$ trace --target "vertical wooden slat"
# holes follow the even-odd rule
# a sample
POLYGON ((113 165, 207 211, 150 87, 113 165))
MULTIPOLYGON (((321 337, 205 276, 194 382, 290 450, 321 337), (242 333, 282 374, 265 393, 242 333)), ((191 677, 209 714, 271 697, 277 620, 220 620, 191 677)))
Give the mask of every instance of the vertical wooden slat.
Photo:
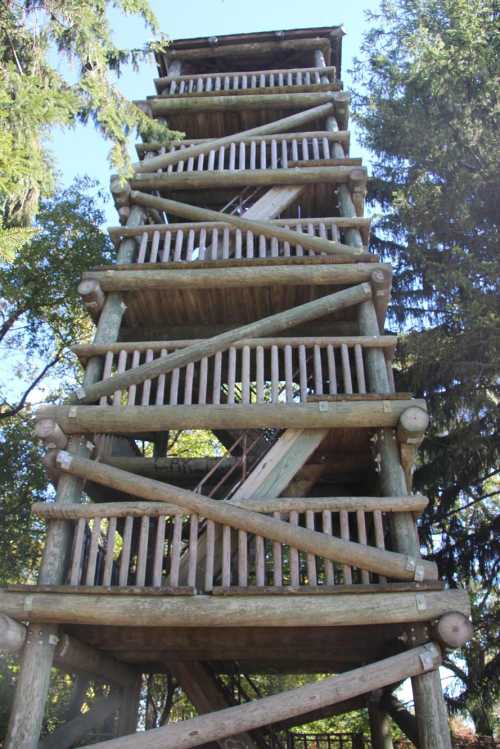
POLYGON ((236 146, 235 142, 230 144, 229 155, 229 169, 230 171, 234 171, 236 167, 236 146))
POLYGON ((284 358, 285 380, 285 387, 286 403, 293 403, 293 375, 292 352, 292 347, 290 344, 286 344, 284 348, 284 358))
POLYGON ((255 538, 256 570, 256 585, 260 587, 264 586, 266 584, 265 573, 265 544, 263 536, 256 535, 255 538))
POLYGON ((253 232, 247 231, 246 234, 246 254, 247 258, 253 258, 254 256, 254 236, 253 232))
POLYGON ((198 403, 202 405, 206 404, 207 395, 208 377, 208 357, 203 357, 200 362, 199 382, 198 403))
POLYGON ((74 531, 74 536, 72 552, 72 559, 70 573, 70 580, 69 584, 73 586, 80 584, 85 532, 86 524, 86 519, 79 518, 74 531))
MULTIPOLYGON (((120 351, 118 356, 117 371, 118 374, 122 374, 126 370, 127 356, 127 352, 123 350, 120 351)), ((121 405, 122 394, 122 390, 120 389, 115 391, 113 395, 113 405, 117 406, 121 405)))
POLYGON ((271 257, 278 257, 279 255, 279 244, 278 239, 274 237, 270 239, 271 253, 271 257))
POLYGON ((313 137, 311 141, 312 147, 313 159, 318 161, 321 157, 320 158, 319 140, 317 137, 313 137))
MULTIPOLYGON (((330 511, 322 511, 322 521, 323 533, 332 536, 332 515, 330 511)), ((333 562, 330 560, 324 559, 324 566, 326 582, 327 585, 334 585, 334 569, 333 562)))
POLYGON ((186 259, 187 261, 191 261, 193 256, 193 252, 195 240, 195 232, 192 228, 188 233, 188 238, 186 254, 186 259))
POLYGON ((196 513, 190 516, 189 545, 188 576, 187 582, 188 586, 196 587, 197 562, 198 558, 198 539, 199 517, 196 513))
POLYGON ((230 231, 228 227, 223 228, 222 247, 222 255, 223 259, 229 259, 230 241, 230 231))
MULTIPOLYGON (((385 542, 383 522, 382 512, 379 510, 375 510, 373 513, 373 519, 375 539, 376 548, 385 549, 385 542)), ((387 577, 380 575, 378 577, 380 583, 382 584, 387 582, 387 577)))
POLYGON ((259 257, 264 259, 267 255, 267 239, 264 235, 260 234, 259 237, 259 257))
POLYGON ((216 76, 215 79, 215 90, 218 91, 221 89, 221 78, 220 76, 216 76))
POLYGON ((341 344, 341 356, 343 377, 344 387, 344 392, 347 394, 352 394, 353 390, 351 372, 349 354, 348 346, 345 344, 341 344))
POLYGON ((321 347, 315 343, 314 348, 314 375, 315 391, 316 395, 322 395, 324 391, 323 390, 323 377, 321 355, 321 347))
POLYGON ((357 392, 362 394, 366 393, 366 384, 364 368, 363 355, 363 350, 361 344, 355 344, 354 348, 355 360, 356 373, 357 385, 357 392))
MULTIPOLYGON (((113 352, 107 351, 105 357, 103 371, 103 379, 107 379, 111 376, 113 364, 114 356, 113 352)), ((101 396, 99 403, 101 405, 107 405, 108 399, 107 401, 107 396, 101 396)))
POLYGON ((235 252, 234 256, 237 260, 238 259, 242 258, 242 233, 240 229, 235 230, 235 252))
POLYGON ((148 544, 150 520, 149 516, 143 516, 141 520, 139 538, 139 542, 136 572, 136 579, 135 584, 140 587, 145 585, 146 570, 148 549, 148 544))
MULTIPOLYGON (((317 585, 317 575, 316 558, 314 554, 307 553, 307 565, 308 585, 317 585)), ((306 510, 306 527, 311 530, 315 530, 315 519, 314 512, 310 510, 306 510)))
POLYGON ((213 149, 209 151, 208 156, 208 161, 207 170, 212 172, 215 168, 215 163, 216 153, 215 149, 213 149))
POLYGON ((245 587, 248 585, 248 541, 247 532, 239 530, 238 533, 238 585, 245 587))
POLYGON ((120 561, 119 576, 119 586, 126 586, 128 583, 128 579, 130 560, 133 525, 134 517, 126 516, 123 536, 123 541, 120 561))
MULTIPOLYGON (((135 402, 137 390, 137 385, 133 385, 129 386, 128 391, 127 405, 135 405, 135 402)), ((132 356, 131 368, 134 368, 138 366, 140 361, 140 351, 134 350, 132 356)))
POLYGON ((278 154, 277 143, 276 139, 273 138, 271 141, 271 167, 274 169, 278 168, 278 154))
MULTIPOLYGON (((290 583, 293 586, 300 586, 300 580, 299 553, 297 549, 289 547, 290 583)), ((298 526, 299 515, 297 511, 291 511, 289 517, 290 524, 298 526)))
POLYGON ((225 146, 221 146, 218 150, 218 171, 224 171, 225 167, 225 146))
MULTIPOLYGON (((141 405, 144 406, 150 405, 151 385, 151 379, 144 380, 141 401, 141 405)), ((154 353, 152 349, 147 349, 145 359, 145 363, 151 363, 154 358, 154 353)))
POLYGON ((338 390, 337 381, 334 349, 332 344, 327 344, 327 362, 328 370, 329 390, 329 394, 333 395, 337 394, 338 390))
POLYGON ((197 161, 196 171, 200 172, 204 170, 205 154, 199 154, 197 161))
POLYGON ((98 544, 100 534, 101 518, 92 518, 92 528, 91 532, 90 545, 87 562, 87 567, 85 579, 85 585, 89 586, 93 586, 95 582, 96 564, 97 560, 98 544))
POLYGON ((207 520, 206 523, 206 549, 205 572, 204 590, 208 592, 213 589, 214 566, 215 556, 215 525, 213 521, 207 520))
POLYGON ((213 389, 212 396, 212 403, 216 405, 220 404, 221 384, 222 352, 217 352, 214 357, 213 389))
POLYGON ((309 146, 308 139, 304 137, 301 141, 302 149, 302 160, 308 160, 310 159, 309 150, 309 146))
POLYGON ((211 259, 216 260, 218 256, 219 229, 215 228, 211 232, 212 239, 211 240, 211 259))
POLYGON ((282 167, 284 168, 288 168, 288 143, 286 139, 282 139, 281 142, 281 151, 282 167))
POLYGON ((176 263, 182 259, 182 251, 184 239, 184 231, 180 228, 176 233, 174 255, 173 259, 176 263))
POLYGON ((330 146, 328 138, 324 137, 322 139, 323 159, 330 159, 330 146))
POLYGON ((237 352, 235 347, 230 347, 228 354, 228 389, 227 400, 228 404, 235 404, 235 390, 236 370, 236 366, 237 352))
POLYGON ((186 168, 188 172, 192 172, 194 169, 194 157, 189 157, 187 161, 187 163, 186 168))
POLYGON ((177 405, 178 401, 179 384, 180 376, 180 370, 177 368, 172 371, 171 376, 170 384, 169 403, 171 405, 177 405))
POLYGON ((153 587, 161 587, 162 583, 163 564, 165 549, 165 539, 166 517, 165 515, 160 515, 157 519, 157 524, 154 553, 153 562, 153 566, 152 583, 153 587))
POLYGON ((257 402, 259 403, 264 402, 264 348, 261 346, 257 346, 256 351, 256 384, 257 402))
MULTIPOLYGON (((350 540, 349 525, 349 517, 347 511, 340 511, 340 526, 341 538, 345 540, 350 540)), ((347 565, 343 565, 343 570, 344 584, 352 584, 352 572, 351 567, 347 565)))
POLYGON ((179 583, 180 559, 181 553, 183 516, 179 514, 175 516, 171 548, 170 563, 170 585, 173 587, 177 587, 179 583))
POLYGON ((117 521, 117 517, 110 517, 108 523, 108 527, 106 537, 106 544, 105 559, 102 582, 102 586, 110 586, 111 584, 113 567, 115 538, 116 534, 117 521))
POLYGON ((248 86, 248 77, 245 73, 241 78, 241 89, 246 89, 248 86))
MULTIPOLYGON (((274 541, 272 545, 273 553, 273 582, 274 586, 281 587, 283 583, 282 566, 282 548, 281 543, 274 541)), ((281 521, 281 512, 274 512, 273 517, 281 521)))
POLYGON ((244 346, 242 350, 242 403, 247 405, 250 401, 250 346, 244 346))
POLYGON ((223 526, 222 535, 222 586, 227 587, 231 585, 231 534, 232 530, 230 526, 223 526))
POLYGON ((206 228, 202 228, 200 231, 199 242, 199 257, 201 260, 205 259, 206 253, 206 228))
POLYGON ((166 231, 165 234, 162 252, 161 257, 161 262, 169 262, 170 258, 171 247, 171 243, 172 235, 170 231, 166 231))
POLYGON ((299 365, 300 398, 302 403, 305 403, 307 400, 307 367, 306 348, 304 344, 300 344, 298 349, 299 365))
MULTIPOLYGON (((360 544, 367 545, 367 536, 366 521, 365 512, 359 509, 356 513, 357 524, 358 534, 358 541, 360 544)), ((370 576, 368 570, 361 570, 361 577, 362 583, 366 584, 370 582, 370 576)))
POLYGON ((271 350, 271 397, 273 403, 277 403, 279 395, 279 353, 277 345, 272 345, 271 350))
POLYGON ((261 141, 260 139, 260 169, 261 169, 265 170, 267 166, 267 145, 266 141, 262 139, 261 141))
POLYGON ((205 83, 205 90, 206 92, 210 92, 213 88, 213 78, 214 77, 210 76, 206 78, 205 83))
POLYGON ((184 405, 192 405, 193 384, 195 367, 195 362, 191 362, 186 366, 185 377, 184 400, 184 405))
MULTIPOLYGON (((299 243, 297 243, 296 248, 296 255, 298 256, 302 256, 304 255, 304 251, 302 245, 299 243)), ((298 234, 303 233, 303 227, 302 223, 299 223, 294 227, 298 234)))
POLYGON ((252 170, 256 168, 257 145, 257 143, 253 139, 250 143, 250 161, 249 168, 252 170))
MULTIPOLYGON (((164 373, 159 375, 157 382, 157 386, 155 402, 156 405, 163 405, 165 396, 165 388, 166 376, 164 373)), ((164 358, 167 354, 167 350, 161 348, 160 358, 164 358)))
POLYGON ((139 249, 137 257, 137 264, 141 264, 145 262, 147 248, 148 244, 149 236, 147 232, 144 232, 141 238, 139 249))
POLYGON ((159 249, 160 237, 160 231, 154 231, 152 236, 151 249, 149 260, 149 262, 153 263, 157 262, 159 249))

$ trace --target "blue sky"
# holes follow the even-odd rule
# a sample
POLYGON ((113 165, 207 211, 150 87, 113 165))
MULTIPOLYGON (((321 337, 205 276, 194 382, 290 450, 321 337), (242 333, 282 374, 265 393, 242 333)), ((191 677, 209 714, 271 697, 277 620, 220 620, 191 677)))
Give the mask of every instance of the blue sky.
MULTIPOLYGON (((278 0, 186 0, 174 4, 151 0, 150 4, 159 20, 161 29, 170 39, 308 27, 343 25, 346 32, 343 42, 343 78, 346 90, 350 87, 351 79, 349 73, 353 59, 359 52, 363 35, 369 25, 364 12, 377 9, 379 0, 353 0, 349 3, 334 3, 324 0, 302 3, 278 0)), ((51 145, 59 172, 61 186, 68 185, 76 175, 89 175, 105 186, 109 184, 110 170, 107 160, 109 145, 89 126, 54 132, 51 145)), ((157 75, 154 64, 143 63, 139 72, 127 70, 118 81, 119 87, 128 98, 135 99, 154 93, 153 78, 157 75)), ((143 47, 150 37, 149 33, 137 18, 124 18, 123 14, 113 11, 111 17, 114 27, 116 43, 124 47, 143 47)), ((365 155, 357 145, 355 129, 352 125, 352 155, 365 155)), ((109 223, 116 224, 116 213, 109 202, 106 211, 109 223)))

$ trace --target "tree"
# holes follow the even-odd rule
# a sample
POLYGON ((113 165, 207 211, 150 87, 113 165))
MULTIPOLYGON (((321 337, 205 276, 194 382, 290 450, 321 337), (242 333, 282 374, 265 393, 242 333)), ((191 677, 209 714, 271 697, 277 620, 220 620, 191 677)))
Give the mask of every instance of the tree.
POLYGON ((396 281, 390 321, 405 332, 399 351, 399 390, 410 390, 428 400, 432 421, 415 478, 416 488, 431 497, 421 528, 428 551, 434 555, 441 573, 451 586, 469 584, 474 590, 476 638, 453 662, 462 687, 460 696, 450 701, 451 707, 469 711, 479 732, 491 736, 494 729, 493 705, 497 697, 491 681, 497 661, 493 639, 498 622, 495 589, 499 568, 497 543, 494 533, 499 471, 498 404, 498 281, 498 192, 497 165, 499 154, 497 87, 499 68, 499 8, 495 0, 382 0, 379 14, 370 16, 374 26, 364 39, 363 59, 357 62, 355 74, 359 87, 357 112, 364 143, 374 155, 371 199, 386 216, 376 222, 374 250, 394 263, 396 281))
MULTIPOLYGON (((161 37, 150 43, 146 49, 125 50, 116 46, 107 13, 112 6, 124 13, 140 17, 150 32, 157 33, 157 22, 147 0, 21 0, 4 0, 0 5, 0 209, 4 227, 30 226, 40 195, 50 195, 54 189, 54 173, 45 141, 53 125, 70 126, 78 122, 93 121, 102 134, 112 143, 111 162, 117 170, 127 171, 130 165, 127 150, 129 135, 137 129, 146 137, 168 138, 171 133, 167 128, 155 122, 122 95, 115 82, 126 64, 136 64, 153 50, 164 47, 165 39, 161 37), (66 59, 68 75, 64 76, 52 62, 54 50, 59 59, 66 59)), ((5 242, 12 242, 14 236, 10 233, 5 236, 5 242)))

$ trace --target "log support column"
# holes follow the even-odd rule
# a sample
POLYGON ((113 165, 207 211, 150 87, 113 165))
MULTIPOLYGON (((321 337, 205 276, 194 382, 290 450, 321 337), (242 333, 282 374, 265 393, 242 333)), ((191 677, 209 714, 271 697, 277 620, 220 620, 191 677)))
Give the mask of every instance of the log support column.
POLYGON ((373 692, 368 703, 368 710, 370 726, 371 745, 371 749, 393 749, 391 722, 389 717, 382 709, 380 703, 381 692, 373 692))

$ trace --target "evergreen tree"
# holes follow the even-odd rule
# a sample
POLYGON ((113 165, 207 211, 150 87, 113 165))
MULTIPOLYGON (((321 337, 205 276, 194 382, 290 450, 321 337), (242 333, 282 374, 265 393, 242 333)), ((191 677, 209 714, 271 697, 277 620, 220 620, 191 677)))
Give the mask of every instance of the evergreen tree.
POLYGON ((385 216, 376 222, 373 249, 395 265, 395 287, 390 319, 404 334, 399 350, 398 390, 411 391, 427 400, 432 420, 415 478, 415 487, 431 498, 422 526, 424 541, 450 586, 467 584, 472 590, 476 637, 450 665, 460 681, 459 695, 449 699, 452 708, 469 712, 479 733, 492 736, 495 725, 494 705, 499 693, 495 675, 499 662, 494 639, 498 634, 498 603, 494 593, 499 571, 497 498, 499 490, 498 383, 499 322, 498 305, 498 173, 499 145, 498 88, 499 62, 499 6, 495 0, 382 0, 379 14, 370 16, 374 26, 364 39, 363 59, 357 61, 358 119, 365 145, 374 153, 371 199, 385 216))

